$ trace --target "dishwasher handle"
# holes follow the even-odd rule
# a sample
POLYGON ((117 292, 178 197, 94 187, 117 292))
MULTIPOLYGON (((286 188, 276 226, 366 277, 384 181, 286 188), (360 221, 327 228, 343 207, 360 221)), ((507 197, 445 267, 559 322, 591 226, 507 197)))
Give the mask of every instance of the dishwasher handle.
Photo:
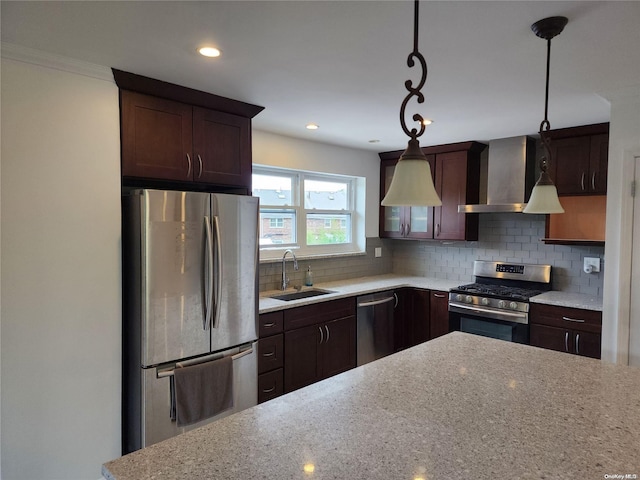
POLYGON ((359 302, 356 307, 366 307, 378 305, 390 302, 395 300, 397 305, 397 298, 394 293, 394 295, 393 296, 385 298, 378 300, 369 301, 365 302, 359 302))

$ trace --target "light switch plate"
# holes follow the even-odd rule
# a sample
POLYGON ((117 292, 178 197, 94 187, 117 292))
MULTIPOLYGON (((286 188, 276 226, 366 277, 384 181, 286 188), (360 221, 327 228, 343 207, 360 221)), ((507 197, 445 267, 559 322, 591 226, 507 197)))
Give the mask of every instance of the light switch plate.
POLYGON ((375 247, 374 253, 375 251, 375 257, 377 258, 382 257, 382 248, 380 247, 375 247))

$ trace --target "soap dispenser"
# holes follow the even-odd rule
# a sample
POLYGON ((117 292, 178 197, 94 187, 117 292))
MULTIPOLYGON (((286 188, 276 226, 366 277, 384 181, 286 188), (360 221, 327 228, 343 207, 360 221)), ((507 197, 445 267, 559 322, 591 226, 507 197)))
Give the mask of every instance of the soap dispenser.
POLYGON ((311 268, 309 265, 306 273, 305 276, 305 285, 308 286, 312 286, 313 284, 313 280, 311 268))

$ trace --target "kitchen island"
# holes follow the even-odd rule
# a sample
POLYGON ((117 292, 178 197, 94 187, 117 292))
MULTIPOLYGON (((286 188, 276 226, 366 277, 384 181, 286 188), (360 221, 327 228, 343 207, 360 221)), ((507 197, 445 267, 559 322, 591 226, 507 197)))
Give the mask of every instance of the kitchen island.
POLYGON ((640 477, 640 369, 604 364, 600 361, 469 334, 455 332, 357 368, 105 464, 102 473, 108 479, 120 480, 167 479, 392 479, 544 479, 567 478, 592 479, 640 477))

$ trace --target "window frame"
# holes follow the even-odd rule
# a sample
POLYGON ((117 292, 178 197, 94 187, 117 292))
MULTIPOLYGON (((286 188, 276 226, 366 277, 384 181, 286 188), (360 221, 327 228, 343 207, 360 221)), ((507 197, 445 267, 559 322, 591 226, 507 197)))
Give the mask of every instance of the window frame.
MULTIPOLYGON (((259 175, 288 177, 292 179, 291 205, 266 205, 260 204, 260 213, 282 210, 288 213, 295 211, 295 242, 276 244, 260 245, 260 261, 280 259, 285 249, 293 249, 298 257, 330 256, 344 254, 364 253, 363 245, 364 241, 364 216, 356 210, 357 189, 363 187, 358 187, 358 177, 328 173, 305 171, 258 165, 253 165, 253 174, 259 175), (307 244, 307 219, 309 214, 348 216, 350 228, 348 232, 349 242, 342 243, 313 245, 307 244), (305 208, 305 193, 304 186, 305 180, 341 183, 347 184, 346 209, 323 209, 305 208), (363 239, 357 238, 361 232, 363 239), (362 225, 357 224, 362 221, 362 225)), ((344 223, 347 219, 341 218, 340 224, 344 223)))

